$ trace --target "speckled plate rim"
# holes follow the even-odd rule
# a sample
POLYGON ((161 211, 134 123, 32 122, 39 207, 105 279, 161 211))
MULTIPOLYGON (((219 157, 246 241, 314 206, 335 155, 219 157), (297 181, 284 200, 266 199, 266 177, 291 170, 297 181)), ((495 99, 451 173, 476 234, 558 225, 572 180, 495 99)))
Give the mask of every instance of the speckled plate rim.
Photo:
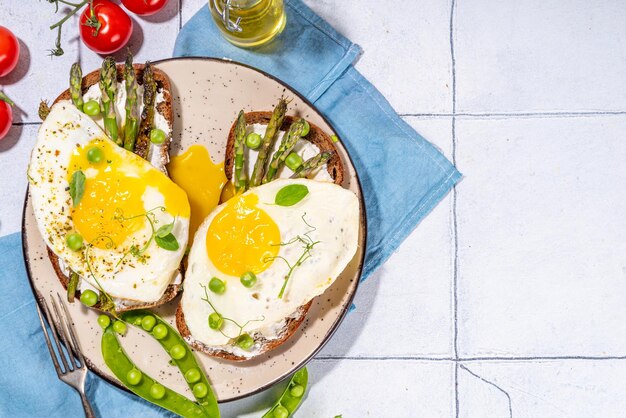
MULTIPOLYGON (((304 366, 319 353, 333 336, 349 311, 360 284, 360 279, 362 274, 367 246, 367 217, 360 177, 348 150, 342 145, 345 151, 345 155, 354 169, 354 176, 358 187, 361 214, 359 222, 363 237, 364 246, 358 266, 357 282, 342 311, 330 328, 328 333, 312 353, 293 366, 291 371, 283 374, 252 391, 248 393, 219 401, 219 403, 227 403, 242 399, 259 393, 286 379, 296 370, 304 366)), ((291 93, 295 95, 318 114, 321 119, 336 133, 334 126, 318 108, 289 84, 266 72, 253 66, 230 59, 195 56, 167 58, 151 62, 156 65, 168 62, 182 60, 191 60, 212 61, 244 67, 254 71, 276 82, 284 87, 291 93)), ((22 245, 22 251, 29 285, 36 301, 46 320, 49 322, 43 307, 43 298, 36 289, 33 281, 28 253, 28 245, 25 225, 29 191, 28 184, 23 202, 21 231, 22 245)), ((86 366, 99 377, 118 388, 134 395, 131 391, 116 380, 111 379, 95 365, 89 358, 85 357, 86 366)))

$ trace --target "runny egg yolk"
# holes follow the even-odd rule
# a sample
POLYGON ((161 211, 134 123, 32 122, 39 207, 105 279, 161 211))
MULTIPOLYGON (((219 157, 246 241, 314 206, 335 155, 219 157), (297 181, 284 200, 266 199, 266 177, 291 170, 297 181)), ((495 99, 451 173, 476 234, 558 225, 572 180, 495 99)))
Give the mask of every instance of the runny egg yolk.
POLYGON ((200 145, 193 145, 185 152, 177 156, 172 157, 168 169, 171 179, 183 189, 188 195, 191 208, 190 229, 190 237, 191 239, 202 222, 219 203, 221 191, 227 181, 224 172, 224 163, 214 164, 207 149, 200 145))
POLYGON ((171 216, 188 218, 190 213, 189 203, 185 192, 166 176, 140 157, 119 147, 107 139, 95 139, 83 146, 77 146, 72 153, 68 170, 68 179, 70 183, 74 172, 81 170, 86 176, 83 195, 76 207, 72 207, 72 218, 74 227, 84 240, 99 248, 112 248, 122 244, 130 236, 146 226, 147 220, 144 214, 151 209, 144 206, 144 195, 148 189, 153 189, 162 196, 162 206, 171 216), (96 162, 89 161, 88 152, 95 147, 101 149, 103 158, 96 162))
POLYGON ((210 260, 222 273, 238 277, 245 273, 250 271, 257 274, 268 268, 278 254, 280 246, 280 232, 278 226, 266 212, 256 206, 258 202, 258 196, 254 194, 247 194, 234 197, 228 201, 220 212, 212 221, 207 231, 206 240, 207 253, 210 260))

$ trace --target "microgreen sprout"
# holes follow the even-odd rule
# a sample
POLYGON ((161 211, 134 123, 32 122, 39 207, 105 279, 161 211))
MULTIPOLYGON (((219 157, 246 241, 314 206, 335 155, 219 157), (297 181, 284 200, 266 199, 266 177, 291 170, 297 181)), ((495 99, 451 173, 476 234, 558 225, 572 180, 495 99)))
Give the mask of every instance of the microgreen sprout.
POLYGON ((289 269, 287 274, 285 275, 283 284, 278 295, 279 300, 283 297, 287 284, 295 269, 304 263, 307 259, 311 257, 311 252, 316 245, 322 241, 315 241, 308 235, 316 230, 316 228, 308 223, 305 218, 306 214, 305 212, 302 216, 302 220, 309 229, 304 233, 295 237, 288 241, 278 244, 280 246, 287 246, 298 243, 302 245, 303 252, 297 260, 292 263, 282 256, 276 256, 268 257, 263 261, 272 261, 276 259, 280 259, 284 261, 289 269))
POLYGON ((240 337, 243 333, 245 327, 252 322, 260 322, 265 320, 265 317, 263 316, 259 319, 249 320, 242 325, 233 319, 224 316, 218 311, 210 300, 208 290, 206 285, 200 284, 203 289, 205 293, 205 297, 201 298, 204 301, 209 304, 215 313, 224 321, 228 321, 235 325, 239 330, 238 334, 235 336, 229 336, 222 330, 222 326, 218 326, 217 329, 221 334, 230 339, 236 339, 240 337))

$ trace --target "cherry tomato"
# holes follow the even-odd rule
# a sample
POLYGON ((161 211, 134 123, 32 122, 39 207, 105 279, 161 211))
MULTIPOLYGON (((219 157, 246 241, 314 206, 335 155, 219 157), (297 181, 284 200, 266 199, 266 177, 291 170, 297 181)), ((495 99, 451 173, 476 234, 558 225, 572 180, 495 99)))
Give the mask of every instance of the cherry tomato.
POLYGON ((0 77, 4 77, 14 69, 18 61, 20 48, 18 40, 12 32, 8 29, 6 27, 0 26, 0 77))
POLYGON ((159 11, 167 4, 168 0, 122 0, 122 4, 130 11, 138 15, 146 16, 151 15, 159 11))
POLYGON ((12 108, 7 102, 0 100, 0 139, 4 138, 8 132, 12 124, 12 108))
POLYGON ((93 0, 93 14, 92 9, 88 4, 83 11, 80 18, 80 35, 82 40, 85 45, 95 52, 101 54, 111 54, 121 49, 129 41, 132 31, 133 25, 132 21, 126 12, 118 5, 107 0, 93 0))

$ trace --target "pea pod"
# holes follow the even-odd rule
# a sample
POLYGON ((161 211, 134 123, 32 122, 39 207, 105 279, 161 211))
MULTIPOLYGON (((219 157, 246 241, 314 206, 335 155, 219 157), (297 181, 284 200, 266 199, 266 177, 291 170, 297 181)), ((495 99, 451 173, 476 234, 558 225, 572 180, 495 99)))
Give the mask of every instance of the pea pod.
POLYGON ((286 418, 292 416, 303 399, 306 389, 308 381, 308 373, 305 366, 294 374, 279 399, 275 404, 268 412, 264 414, 262 418, 286 418))
POLYGON ((144 310, 133 310, 121 314, 121 318, 125 321, 151 334, 170 355, 184 377, 193 393, 199 406, 205 411, 206 416, 213 418, 219 418, 220 414, 216 398, 206 377, 191 350, 184 340, 177 331, 162 319, 150 311, 144 310), (153 322, 151 318, 156 319, 153 322))
POLYGON ((104 331, 101 345, 103 357, 108 367, 123 384, 130 390, 137 395, 172 412, 187 418, 205 418, 210 417, 202 407, 174 391, 168 388, 164 388, 158 384, 155 380, 137 368, 126 354, 120 344, 114 331, 112 326, 109 325, 104 331), (162 388, 160 393, 154 390, 155 387, 162 388), (157 394, 158 400, 153 394, 157 394))

